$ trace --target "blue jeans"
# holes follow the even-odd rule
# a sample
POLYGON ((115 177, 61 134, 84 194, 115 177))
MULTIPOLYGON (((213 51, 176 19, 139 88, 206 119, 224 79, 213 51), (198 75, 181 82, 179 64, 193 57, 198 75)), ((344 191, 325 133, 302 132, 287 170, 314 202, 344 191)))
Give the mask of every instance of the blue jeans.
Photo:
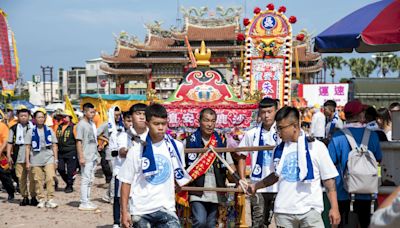
POLYGON ((165 228, 181 228, 178 218, 175 212, 163 209, 149 214, 141 215, 133 215, 132 218, 133 227, 136 228, 146 228, 150 227, 165 228))
POLYGON ((195 228, 206 228, 215 227, 216 225, 218 206, 218 204, 214 203, 195 201, 190 203, 192 219, 192 227, 195 228))

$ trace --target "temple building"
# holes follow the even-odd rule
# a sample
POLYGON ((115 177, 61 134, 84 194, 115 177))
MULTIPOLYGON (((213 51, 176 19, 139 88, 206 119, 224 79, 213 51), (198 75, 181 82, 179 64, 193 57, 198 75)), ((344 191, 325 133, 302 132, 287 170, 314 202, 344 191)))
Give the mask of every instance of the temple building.
MULTIPOLYGON (((181 9, 184 19, 184 25, 180 29, 173 26, 169 29, 162 29, 160 21, 144 25, 147 29, 147 35, 143 43, 138 38, 123 31, 115 37, 116 45, 113 55, 102 54, 103 64, 99 67, 112 80, 116 82, 116 94, 132 93, 142 94, 143 89, 153 89, 160 99, 167 99, 177 87, 184 74, 189 68, 191 63, 185 38, 186 36, 193 50, 200 47, 201 41, 205 41, 206 45, 213 53, 210 67, 218 69, 225 77, 226 81, 234 87, 235 92, 239 98, 243 96, 240 88, 242 85, 243 53, 245 49, 243 42, 238 41, 238 35, 242 32, 241 19, 241 8, 227 8, 217 7, 215 11, 211 13, 205 6, 198 9, 193 8, 181 9), (127 88, 129 82, 138 85, 137 88, 127 88)), ((298 53, 300 78, 300 82, 322 82, 317 78, 321 78, 322 62, 320 54, 308 52, 307 39, 298 42, 299 48, 298 53)))

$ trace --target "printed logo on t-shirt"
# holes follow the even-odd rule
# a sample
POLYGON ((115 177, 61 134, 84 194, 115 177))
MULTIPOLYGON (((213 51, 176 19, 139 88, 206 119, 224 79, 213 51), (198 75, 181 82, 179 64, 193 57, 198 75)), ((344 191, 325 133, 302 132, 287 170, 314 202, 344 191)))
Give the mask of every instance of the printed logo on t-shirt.
POLYGON ((286 155, 285 158, 283 165, 282 171, 282 175, 285 180, 289 182, 296 182, 300 180, 299 175, 299 170, 297 156, 297 152, 291 152, 286 155))
POLYGON ((272 153, 274 152, 270 151, 264 151, 263 156, 264 154, 263 161, 263 165, 265 166, 269 166, 271 162, 272 158, 272 153))
POLYGON ((146 177, 146 182, 147 180, 150 184, 157 185, 161 184, 165 182, 169 179, 171 172, 171 165, 169 160, 164 156, 159 154, 155 154, 155 158, 156 166, 158 171, 159 172, 154 175, 146 177))

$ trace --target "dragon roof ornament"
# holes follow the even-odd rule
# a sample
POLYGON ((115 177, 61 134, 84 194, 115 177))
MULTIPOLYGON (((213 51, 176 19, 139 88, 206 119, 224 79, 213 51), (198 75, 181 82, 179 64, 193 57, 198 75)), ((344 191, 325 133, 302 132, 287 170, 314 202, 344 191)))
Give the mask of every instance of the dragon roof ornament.
POLYGON ((238 26, 240 15, 242 12, 242 7, 230 7, 225 10, 223 6, 217 6, 215 11, 209 11, 208 7, 202 7, 198 8, 192 7, 188 8, 182 7, 180 9, 185 19, 186 23, 194 24, 206 27, 224 26, 233 24, 238 26))

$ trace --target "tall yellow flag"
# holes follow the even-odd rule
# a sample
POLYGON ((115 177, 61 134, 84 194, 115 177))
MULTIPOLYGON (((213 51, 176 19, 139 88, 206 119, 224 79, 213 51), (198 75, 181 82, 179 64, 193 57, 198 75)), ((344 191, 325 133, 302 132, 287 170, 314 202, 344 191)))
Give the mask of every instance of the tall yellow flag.
POLYGON ((107 112, 106 103, 102 98, 100 94, 99 95, 99 110, 98 110, 101 122, 103 123, 107 121, 108 119, 107 112))
POLYGON ((65 110, 69 110, 71 112, 72 116, 72 122, 75 124, 77 124, 79 120, 75 113, 69 98, 68 95, 63 96, 65 97, 65 110))

